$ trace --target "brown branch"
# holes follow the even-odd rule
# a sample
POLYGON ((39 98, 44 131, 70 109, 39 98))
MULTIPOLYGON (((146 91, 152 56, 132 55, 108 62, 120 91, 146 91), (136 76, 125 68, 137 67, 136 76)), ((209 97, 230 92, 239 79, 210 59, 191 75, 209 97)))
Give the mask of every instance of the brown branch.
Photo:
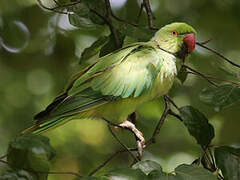
POLYGON ((142 14, 144 5, 145 4, 141 3, 140 9, 138 14, 136 22, 139 23, 140 18, 142 14))
POLYGON ((117 32, 114 26, 113 27, 112 18, 112 13, 113 15, 111 7, 110 2, 109 0, 105 0, 105 4, 106 12, 108 14, 106 14, 108 22, 108 25, 112 34, 114 38, 115 46, 118 48, 122 47, 121 46, 117 32))
POLYGON ((209 43, 211 40, 212 42, 212 39, 208 39, 208 40, 201 42, 197 42, 200 43, 202 45, 209 43))
POLYGON ((173 100, 167 95, 165 95, 165 98, 178 110, 179 110, 179 108, 173 100))
POLYGON ((154 27, 153 22, 154 17, 152 11, 152 9, 151 9, 149 0, 143 0, 143 6, 144 6, 147 13, 148 21, 148 25, 150 29, 154 30, 158 30, 158 28, 154 27))
POLYGON ((169 115, 171 115, 175 117, 181 121, 182 122, 183 121, 182 117, 174 112, 170 109, 169 111, 169 115))
MULTIPOLYGON (((20 168, 23 170, 34 173, 47 174, 59 174, 64 175, 62 174, 68 175, 72 175, 78 177, 83 177, 83 176, 75 172, 65 172, 51 171, 37 171, 30 169, 24 168, 20 168)), ((6 164, 10 165, 8 166, 13 166, 13 165, 6 161, 0 159, 0 162, 6 164)))
MULTIPOLYGON (((122 149, 120 150, 119 150, 115 152, 108 158, 96 168, 92 171, 90 172, 88 176, 92 176, 93 175, 102 168, 110 162, 113 158, 122 153, 127 152, 127 151, 126 149, 122 149)), ((132 151, 136 151, 139 149, 135 148, 131 148, 128 150, 132 151)))
POLYGON ((223 82, 229 83, 237 86, 240 86, 240 83, 235 82, 233 81, 221 79, 206 75, 205 75, 201 73, 186 65, 183 65, 190 70, 191 70, 191 72, 187 71, 186 73, 192 74, 194 75, 198 75, 202 77, 208 81, 210 83, 216 86, 217 86, 219 85, 214 82, 212 81, 211 80, 223 82))
POLYGON ((167 100, 166 96, 164 96, 165 108, 163 113, 153 133, 150 139, 146 142, 146 146, 150 146, 149 145, 156 142, 156 137, 160 132, 160 130, 166 118, 169 113, 170 107, 168 99, 167 100))
POLYGON ((138 24, 127 21, 118 17, 112 12, 110 13, 112 13, 112 17, 121 22, 123 22, 127 24, 129 24, 133 26, 138 27, 138 24))
MULTIPOLYGON (((156 127, 155 128, 153 133, 151 137, 146 143, 145 148, 146 148, 150 145, 156 142, 156 137, 159 133, 162 126, 168 114, 172 115, 172 112, 170 108, 170 104, 169 97, 166 97, 166 94, 164 97, 165 104, 165 108, 163 113, 156 127)), ((136 151, 139 149, 137 148, 127 148, 127 150, 125 149, 119 150, 114 153, 102 163, 95 169, 89 173, 89 176, 92 176, 94 174, 109 163, 113 158, 122 153, 129 151, 136 151)), ((110 124, 115 126, 116 124, 113 123, 109 121, 106 122, 110 122, 110 124)), ((180 117, 178 114, 178 118, 180 117)), ((106 121, 105 118, 104 120, 106 121)))
POLYGON ((186 72, 189 73, 194 74, 199 76, 203 78, 209 82, 211 84, 217 87, 219 87, 217 86, 219 85, 214 82, 210 80, 209 79, 208 77, 201 73, 190 67, 186 65, 183 65, 184 67, 191 71, 192 72, 186 72))
POLYGON ((221 57, 221 58, 229 63, 234 66, 240 68, 240 65, 235 63, 229 59, 224 56, 220 53, 215 50, 208 47, 203 44, 205 43, 196 42, 196 44, 203 48, 204 48, 216 54, 217 56, 221 57))
POLYGON ((124 145, 112 130, 111 126, 109 125, 112 125, 108 123, 108 126, 109 130, 114 138, 118 141, 118 142, 130 155, 134 160, 138 162, 140 160, 138 159, 134 156, 134 155, 125 144, 124 145))
POLYGON ((0 157, 0 160, 6 158, 7 156, 7 154, 3 155, 0 157))

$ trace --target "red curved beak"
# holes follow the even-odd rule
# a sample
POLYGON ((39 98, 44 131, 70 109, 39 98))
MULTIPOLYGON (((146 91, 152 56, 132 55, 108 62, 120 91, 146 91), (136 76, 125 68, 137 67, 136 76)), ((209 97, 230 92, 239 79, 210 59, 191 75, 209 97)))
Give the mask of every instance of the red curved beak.
POLYGON ((184 39, 184 43, 188 46, 188 50, 190 54, 195 48, 196 42, 196 38, 194 34, 192 33, 188 34, 184 37, 183 41, 184 39))

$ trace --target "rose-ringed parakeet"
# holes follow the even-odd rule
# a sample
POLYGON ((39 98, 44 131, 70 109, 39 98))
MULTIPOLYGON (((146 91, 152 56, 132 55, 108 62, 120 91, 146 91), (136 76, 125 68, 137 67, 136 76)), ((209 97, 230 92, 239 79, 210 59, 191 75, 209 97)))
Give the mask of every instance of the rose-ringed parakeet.
POLYGON ((134 43, 115 51, 100 58, 95 62, 74 76, 63 93, 59 96, 43 111, 38 114, 34 117, 36 121, 35 125, 23 132, 25 133, 30 132, 41 133, 61 125, 73 119, 92 118, 103 118, 118 124, 122 127, 131 129, 139 140, 141 146, 144 146, 144 139, 141 133, 133 124, 127 120, 128 115, 134 112, 138 107, 147 102, 155 99, 168 93, 178 72, 186 57, 190 53, 194 50, 196 41, 196 32, 191 26, 184 23, 173 23, 163 27, 155 33, 154 37, 149 42, 140 42, 134 43))

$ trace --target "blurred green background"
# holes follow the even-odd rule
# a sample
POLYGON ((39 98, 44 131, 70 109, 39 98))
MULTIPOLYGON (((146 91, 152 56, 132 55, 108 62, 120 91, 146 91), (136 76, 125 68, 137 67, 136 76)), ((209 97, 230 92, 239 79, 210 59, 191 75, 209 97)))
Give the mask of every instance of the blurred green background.
MULTIPOLYGON (((38 6, 35 0, 0 0, 0 7, 0 138, 0 155, 5 154, 9 142, 23 130, 33 124, 33 115, 42 110, 57 95, 62 91, 69 77, 80 69, 79 60, 82 51, 101 35, 108 33, 107 27, 89 30, 77 29, 69 24, 67 16, 45 11, 38 6)), ((210 0, 193 1, 189 0, 151 0, 151 5, 156 19, 153 23, 158 27, 177 21, 183 21, 193 26, 198 32, 197 41, 202 41, 213 38, 209 45, 240 64, 240 38, 239 34, 240 28, 240 0, 224 0, 220 1, 210 0)), ((104 122, 92 120, 76 120, 45 134, 50 138, 51 143, 58 153, 52 164, 51 171, 74 171, 86 174, 95 168, 113 152, 120 148, 119 144, 113 139, 104 122)), ((200 103, 198 96, 202 89, 210 86, 204 79, 189 75, 185 84, 176 83, 170 94, 178 106, 191 105, 197 108, 207 116, 215 129, 214 145, 229 145, 240 146, 239 120, 240 110, 239 104, 225 109, 213 108, 200 103)), ((144 153, 144 159, 151 159, 160 163, 166 171, 171 171, 180 163, 190 163, 203 152, 192 137, 188 134, 187 130, 179 120, 169 117, 165 122, 158 137, 156 144, 149 147, 144 153)), ((239 81, 240 71, 231 67, 211 53, 198 47, 188 60, 190 66, 206 74, 216 77, 239 81), (236 77, 230 76, 233 71, 236 77)), ((147 140, 151 135, 153 130, 163 111, 163 101, 160 99, 145 105, 138 110, 139 116, 136 125, 142 130, 147 140)), ((111 0, 111 5, 118 16, 129 21, 135 21, 140 7, 140 1, 134 0, 111 0)), ((107 165, 105 169, 116 167, 126 167, 130 161, 127 154, 121 154, 107 165)), ((120 130, 117 133, 124 143, 130 146, 135 146, 135 139, 129 132, 120 130)), ((49 175, 49 180, 63 180, 73 178, 67 175, 49 175)), ((140 24, 147 24, 145 11, 140 18, 140 24)))

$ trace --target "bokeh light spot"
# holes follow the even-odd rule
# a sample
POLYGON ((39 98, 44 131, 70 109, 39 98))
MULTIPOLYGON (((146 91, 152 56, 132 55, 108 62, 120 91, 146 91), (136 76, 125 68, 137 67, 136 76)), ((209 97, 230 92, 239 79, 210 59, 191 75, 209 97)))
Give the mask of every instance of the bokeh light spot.
POLYGON ((31 93, 35 95, 39 95, 44 94, 50 91, 53 85, 53 81, 51 75, 46 71, 42 69, 38 69, 30 72, 27 77, 27 85, 28 89, 31 93))

